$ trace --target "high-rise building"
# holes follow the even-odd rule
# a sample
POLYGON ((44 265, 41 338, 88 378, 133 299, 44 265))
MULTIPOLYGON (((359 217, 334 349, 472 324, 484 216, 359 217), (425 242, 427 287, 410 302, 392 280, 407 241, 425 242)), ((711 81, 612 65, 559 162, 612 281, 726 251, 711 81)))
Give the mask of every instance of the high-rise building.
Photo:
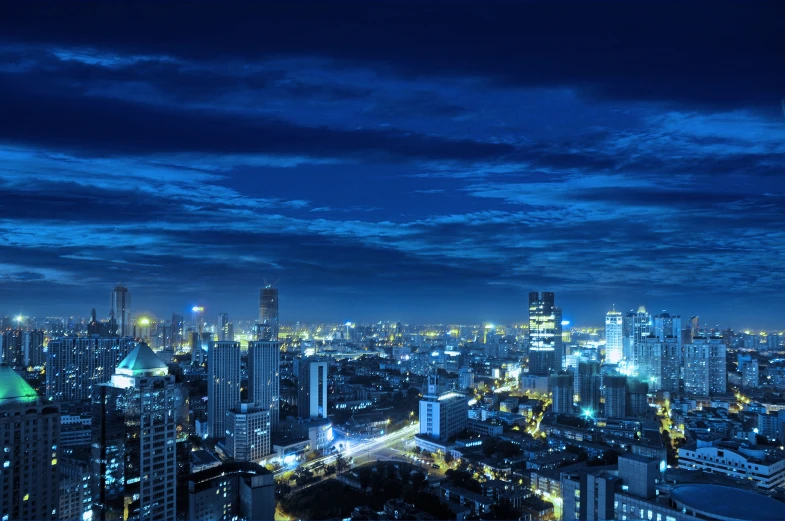
POLYGON ((328 366, 327 361, 318 359, 302 358, 299 362, 298 389, 298 416, 301 418, 327 418, 327 388, 328 366))
POLYGON ((196 333, 199 340, 201 341, 202 335, 204 331, 205 321, 204 317, 205 315, 205 311, 204 307, 200 306, 193 306, 192 309, 192 322, 193 328, 196 333))
POLYGON ((573 399, 574 383, 572 374, 563 374, 555 375, 549 376, 549 385, 552 395, 552 412, 556 414, 573 414, 573 399))
POLYGON ((742 370, 742 387, 745 388, 750 389, 759 387, 759 364, 757 358, 753 358, 744 364, 742 370))
POLYGON ((427 391, 419 403, 420 434, 438 440, 445 441, 467 428, 468 422, 468 399, 463 393, 451 392, 438 393, 438 378, 436 374, 428 374, 427 391))
POLYGON ((561 310, 555 306, 554 293, 550 292, 539 293, 530 291, 529 296, 529 374, 546 376, 563 368, 564 364, 564 352, 562 339, 561 310))
POLYGON ((267 341, 277 341, 279 333, 279 314, 278 289, 268 285, 260 290, 260 323, 258 340, 267 341))
POLYGON ((226 436, 225 445, 228 456, 237 461, 255 461, 271 454, 271 444, 270 411, 257 406, 252 403, 240 403, 237 407, 230 409, 227 413, 226 424, 226 436))
POLYGON ((606 313, 605 326, 606 343, 605 352, 605 362, 611 364, 617 364, 623 359, 623 320, 622 313, 614 310, 606 313))
POLYGON ((58 464, 60 474, 59 493, 59 505, 58 516, 61 521, 83 521, 92 517, 92 509, 91 464, 89 457, 89 440, 85 450, 79 450, 78 456, 73 455, 74 450, 66 451, 73 454, 59 457, 58 464))
MULTIPOLYGON (((683 345, 684 386, 684 392, 688 394, 703 396, 709 396, 709 348, 708 344, 698 341, 683 345)), ((694 340, 701 340, 697 336, 694 340)))
POLYGON ((227 412, 240 403, 240 382, 241 374, 240 367, 241 357, 240 342, 219 341, 213 343, 208 352, 208 409, 207 413, 208 427, 208 436, 214 438, 224 438, 226 434, 226 428, 225 424, 227 412))
POLYGON ((661 342, 661 361, 662 365, 661 374, 660 390, 675 393, 680 391, 680 385, 683 349, 680 336, 675 338, 674 337, 664 338, 661 342))
POLYGON ((623 344, 624 356, 636 369, 640 364, 641 352, 645 338, 649 337, 651 330, 651 319, 644 306, 640 306, 636 312, 630 312, 625 316, 623 325, 624 331, 623 344))
POLYGON ((709 347, 709 390, 712 395, 722 395, 727 393, 727 370, 726 347, 721 337, 711 337, 706 339, 709 347))
POLYGON ((649 386, 647 382, 635 380, 628 380, 627 385, 627 416, 642 417, 646 415, 649 409, 648 404, 648 396, 649 386))
POLYGON ((111 312, 115 322, 114 329, 110 334, 122 337, 126 337, 131 336, 132 325, 130 316, 131 300, 130 294, 127 288, 119 285, 113 289, 111 296, 111 312))
POLYGON ((229 321, 229 317, 227 313, 220 313, 219 316, 219 321, 218 325, 219 329, 218 333, 220 341, 234 341, 233 327, 232 323, 229 321))
POLYGON ((475 383, 475 377, 473 369, 470 367, 461 367, 458 372, 458 386, 459 390, 463 390, 473 388, 475 383))
POLYGON ((227 463, 192 474, 188 477, 189 510, 187 519, 191 521, 243 521, 272 520, 275 516, 275 485, 273 473, 255 463, 243 462, 227 463))
POLYGON ((24 362, 23 345, 22 343, 23 329, 10 329, 0 332, 0 344, 2 356, 2 362, 14 369, 20 370, 26 367, 24 362))
POLYGON ((97 386, 93 401, 93 435, 92 450, 93 472, 93 519, 172 520, 176 518, 176 384, 167 367, 146 344, 140 343, 117 367, 109 382, 97 386))
POLYGON ((580 362, 577 370, 575 382, 575 392, 578 396, 582 414, 594 415, 599 413, 601 398, 602 377, 600 374, 600 369, 599 362, 580 362))
POLYGON ((46 398, 56 401, 90 400, 96 384, 107 382, 110 378, 121 359, 122 361, 136 345, 132 338, 113 337, 109 338, 89 337, 64 337, 54 339, 49 342, 46 366, 46 398))
POLYGON ((60 411, 56 404, 42 403, 33 389, 8 364, 0 364, 0 451, 0 515, 2 519, 35 521, 60 519, 58 512, 59 505, 58 492, 58 450, 60 423, 60 411))
POLYGON ((627 378, 622 376, 606 376, 603 380, 603 392, 605 412, 605 417, 610 418, 624 418, 627 414, 627 378))
POLYGON ((176 348, 182 347, 184 341, 185 329, 184 317, 182 314, 174 313, 172 314, 171 335, 171 345, 176 348))
POLYGON ((272 432, 277 432, 279 423, 280 380, 280 346, 278 342, 270 341, 250 341, 248 345, 248 367, 249 401, 258 406, 270 412, 270 428, 272 432))

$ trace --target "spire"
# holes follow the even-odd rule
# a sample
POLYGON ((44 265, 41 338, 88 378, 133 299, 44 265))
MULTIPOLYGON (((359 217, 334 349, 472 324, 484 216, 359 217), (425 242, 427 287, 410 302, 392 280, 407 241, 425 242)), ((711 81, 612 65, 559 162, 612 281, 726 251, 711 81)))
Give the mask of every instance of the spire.
POLYGON ((32 403, 38 401, 38 396, 35 390, 18 374, 7 364, 3 363, 0 366, 0 407, 10 404, 32 403))

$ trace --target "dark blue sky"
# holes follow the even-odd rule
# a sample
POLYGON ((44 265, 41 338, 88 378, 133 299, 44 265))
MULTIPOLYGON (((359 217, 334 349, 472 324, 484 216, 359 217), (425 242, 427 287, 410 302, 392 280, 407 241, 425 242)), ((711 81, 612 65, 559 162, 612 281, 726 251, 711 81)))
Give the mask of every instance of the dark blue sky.
POLYGON ((785 91, 784 40, 778 3, 485 3, 468 4, 380 2, 265 5, 118 3, 39 3, 25 10, 16 3, 0 6, 0 313, 85 314, 93 305, 106 315, 111 286, 122 281, 132 290, 135 309, 165 314, 201 303, 212 313, 252 318, 263 281, 279 281, 282 320, 515 321, 526 316, 526 292, 551 290, 573 323, 597 324, 613 303, 622 310, 641 304, 735 327, 781 327, 785 290, 785 117, 780 103, 785 91))

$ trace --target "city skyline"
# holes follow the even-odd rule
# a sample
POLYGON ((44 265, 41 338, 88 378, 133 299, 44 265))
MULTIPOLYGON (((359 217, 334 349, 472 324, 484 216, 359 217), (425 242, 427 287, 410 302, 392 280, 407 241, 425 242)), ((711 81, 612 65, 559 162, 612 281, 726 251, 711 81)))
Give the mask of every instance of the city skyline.
POLYGON ((0 12, 0 110, 8 123, 0 125, 1 195, 0 226, 6 239, 0 251, 0 281, 11 313, 64 314, 94 307, 105 316, 106 288, 120 283, 133 289, 135 311, 187 313, 191 304, 236 316, 251 316, 259 300, 247 286, 263 287, 266 280, 279 280, 281 321, 372 321, 388 316, 407 321, 524 321, 528 291, 555 291, 570 321, 599 324, 612 303, 624 310, 641 305, 704 317, 710 324, 767 329, 781 327, 783 232, 785 121, 781 105, 785 76, 773 53, 785 46, 773 4, 734 5, 697 2, 674 9, 666 4, 615 5, 502 3, 490 13, 479 6, 412 5, 406 8, 310 5, 312 16, 302 19, 302 7, 236 4, 231 8, 159 6, 154 15, 124 5, 14 8, 0 12))

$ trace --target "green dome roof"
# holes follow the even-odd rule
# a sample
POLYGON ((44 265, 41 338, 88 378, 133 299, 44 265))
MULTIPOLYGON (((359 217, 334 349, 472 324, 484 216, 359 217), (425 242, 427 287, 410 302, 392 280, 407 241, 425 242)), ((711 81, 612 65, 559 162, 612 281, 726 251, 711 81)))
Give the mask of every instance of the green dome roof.
POLYGON ((130 376, 163 376, 168 375, 168 367, 152 350, 146 343, 139 343, 120 363, 116 369, 116 374, 120 374, 130 376))
POLYGON ((19 403, 31 403, 38 400, 38 396, 35 390, 18 374, 9 366, 6 363, 0 364, 0 406, 8 404, 19 403))

